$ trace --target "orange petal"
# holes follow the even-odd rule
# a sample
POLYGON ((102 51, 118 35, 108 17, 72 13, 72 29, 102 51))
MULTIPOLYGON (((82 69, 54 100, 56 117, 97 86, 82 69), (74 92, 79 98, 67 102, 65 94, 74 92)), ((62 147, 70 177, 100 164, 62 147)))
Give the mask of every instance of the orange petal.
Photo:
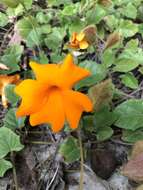
POLYGON ((87 70, 77 66, 77 65, 74 64, 74 62, 73 58, 71 54, 68 54, 63 62, 63 63, 60 68, 61 70, 61 76, 63 76, 62 79, 62 86, 66 88, 72 88, 75 83, 76 83, 82 79, 84 79, 86 77, 90 76, 91 73, 87 70))
POLYGON ((64 124, 65 120, 65 114, 63 108, 63 104, 61 95, 59 90, 55 90, 51 91, 49 98, 47 102, 42 108, 39 112, 35 113, 30 116, 30 124, 33 126, 44 123, 50 123, 54 132, 57 132, 61 130, 64 124))
POLYGON ((42 82, 47 84, 48 85, 57 85, 59 76, 59 65, 57 64, 40 64, 32 61, 28 64, 30 64, 30 66, 34 72, 36 76, 36 79, 42 81, 42 82))
POLYGON ((85 111, 89 112, 92 111, 93 107, 91 100, 85 95, 79 92, 74 91, 70 90, 67 90, 62 92, 63 96, 63 100, 65 112, 66 118, 68 122, 70 125, 70 127, 74 129, 78 127, 79 122, 82 112, 85 111))
POLYGON ((76 39, 77 33, 75 32, 73 32, 72 35, 70 42, 74 42, 76 39))
POLYGON ((85 36, 86 35, 82 32, 79 32, 81 33, 77 34, 76 38, 79 42, 83 40, 85 36))
POLYGON ((88 42, 84 41, 81 41, 79 44, 80 49, 87 49, 89 45, 88 42))
POLYGON ((79 42, 75 41, 76 42, 71 42, 69 45, 70 48, 77 49, 79 48, 79 42))
POLYGON ((22 81, 19 85, 15 87, 15 93, 22 97, 22 101, 20 106, 17 111, 17 116, 21 116, 28 115, 37 111, 41 108, 43 102, 44 105, 45 97, 45 91, 48 89, 45 89, 45 85, 40 83, 35 80, 28 79, 23 81, 22 81))

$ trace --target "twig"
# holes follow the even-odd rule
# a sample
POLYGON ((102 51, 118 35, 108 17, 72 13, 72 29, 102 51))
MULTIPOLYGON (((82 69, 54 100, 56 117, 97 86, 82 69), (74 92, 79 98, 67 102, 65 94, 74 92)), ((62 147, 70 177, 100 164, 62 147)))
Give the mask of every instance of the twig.
POLYGON ((83 166, 84 162, 83 152, 82 141, 80 131, 80 130, 79 128, 78 135, 80 150, 80 158, 81 156, 80 163, 80 168, 81 166, 80 171, 80 177, 79 186, 79 190, 83 190, 83 179, 84 175, 83 177, 84 173, 84 164, 83 166))
POLYGON ((57 167, 57 168, 53 177, 46 189, 46 190, 50 190, 49 189, 51 186, 57 175, 59 168, 59 163, 57 167))
MULTIPOLYGON (((49 168, 52 167, 53 162, 54 164, 55 158, 56 156, 59 148, 61 139, 62 139, 62 135, 61 135, 57 142, 55 144, 56 149, 49 162, 49 168)), ((39 183, 37 189, 38 190, 40 190, 42 185, 42 181, 39 181, 39 183)), ((48 170, 46 170, 43 178, 44 179, 46 175, 48 170)), ((48 183, 47 181, 47 184, 49 184, 52 182, 48 183)), ((46 161, 43 162, 46 163, 47 159, 46 161)), ((50 185, 48 185, 48 186, 49 186, 50 185)))

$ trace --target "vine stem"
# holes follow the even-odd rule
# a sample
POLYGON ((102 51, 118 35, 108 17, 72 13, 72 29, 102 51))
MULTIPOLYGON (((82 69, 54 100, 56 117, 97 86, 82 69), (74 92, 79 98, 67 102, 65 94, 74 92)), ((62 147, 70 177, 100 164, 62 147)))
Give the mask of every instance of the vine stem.
POLYGON ((15 186, 15 190, 19 190, 17 177, 15 165, 14 160, 14 155, 12 151, 11 153, 11 159, 13 166, 13 177, 15 186))
POLYGON ((80 150, 80 175, 79 186, 79 190, 83 190, 83 186, 84 172, 84 162, 83 149, 81 135, 80 130, 79 128, 78 135, 80 150))

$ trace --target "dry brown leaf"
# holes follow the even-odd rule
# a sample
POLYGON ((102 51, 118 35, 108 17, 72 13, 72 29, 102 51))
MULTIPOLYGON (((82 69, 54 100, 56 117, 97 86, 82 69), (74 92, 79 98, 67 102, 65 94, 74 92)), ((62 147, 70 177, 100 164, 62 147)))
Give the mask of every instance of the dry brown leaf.
POLYGON ((5 90, 4 92, 6 86, 9 84, 16 84, 20 82, 20 77, 17 73, 16 75, 10 75, 12 76, 4 75, 0 75, 0 95, 2 99, 2 105, 6 108, 7 108, 7 104, 8 104, 5 94, 5 90))
POLYGON ((110 6, 112 3, 112 1, 110 0, 98 0, 98 3, 106 7, 110 6))
POLYGON ((110 48, 111 47, 120 41, 121 37, 119 34, 120 33, 115 32, 109 35, 105 44, 105 48, 104 49, 110 48))
POLYGON ((141 185, 135 190, 143 190, 143 185, 141 185))
MULTIPOLYGON (((131 156, 131 158, 128 162, 123 168, 122 171, 123 175, 124 175, 137 182, 143 182, 143 141, 139 141, 134 144, 131 156)), ((143 188, 143 185, 142 188, 141 186, 136 190, 143 190, 143 189, 140 189, 143 188)))
POLYGON ((5 65, 1 63, 0 64, 0 70, 9 70, 9 68, 5 65))
POLYGON ((132 159, 129 161, 128 162, 124 167, 123 165, 122 174, 126 176, 132 180, 133 180, 137 182, 142 182, 143 180, 143 153, 140 154, 133 159, 132 159))
POLYGON ((140 154, 143 153, 143 141, 141 140, 139 141, 138 141, 134 144, 131 156, 131 159, 133 159, 140 154))
POLYGON ((107 79, 109 80, 106 80, 94 86, 89 89, 89 93, 88 93, 94 105, 95 110, 98 111, 104 104, 108 104, 112 99, 113 95, 113 84, 111 80, 112 79, 107 79))
POLYGON ((85 28, 84 28, 83 32, 85 35, 86 39, 89 44, 92 44, 96 42, 96 36, 97 30, 95 26, 94 25, 90 25, 88 26, 85 28))

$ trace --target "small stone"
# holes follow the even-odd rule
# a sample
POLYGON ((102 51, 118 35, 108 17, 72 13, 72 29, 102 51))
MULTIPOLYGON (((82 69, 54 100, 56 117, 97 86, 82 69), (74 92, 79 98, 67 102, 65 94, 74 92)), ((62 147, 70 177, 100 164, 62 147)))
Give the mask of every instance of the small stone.
MULTIPOLYGON (((83 188, 83 190, 89 190, 87 189, 94 190, 111 190, 110 186, 109 186, 108 182, 107 182, 103 180, 102 180, 96 176, 97 175, 93 173, 95 172, 88 171, 84 171, 84 178, 83 185, 84 183, 83 188)), ((68 177, 73 179, 78 182, 78 183, 70 184, 68 185, 67 190, 77 190, 79 189, 79 182, 80 176, 80 172, 74 172, 76 173, 69 174, 68 177)))
POLYGON ((110 178, 109 180, 108 180, 111 187, 111 189, 116 190, 133 190, 133 189, 129 183, 128 178, 124 176, 119 174, 120 173, 114 173, 110 178))
POLYGON ((107 150, 103 150, 105 149, 101 150, 92 150, 91 155, 91 167, 96 174, 100 177, 104 179, 108 179, 112 174, 116 168, 116 161, 115 157, 113 153, 107 150))

